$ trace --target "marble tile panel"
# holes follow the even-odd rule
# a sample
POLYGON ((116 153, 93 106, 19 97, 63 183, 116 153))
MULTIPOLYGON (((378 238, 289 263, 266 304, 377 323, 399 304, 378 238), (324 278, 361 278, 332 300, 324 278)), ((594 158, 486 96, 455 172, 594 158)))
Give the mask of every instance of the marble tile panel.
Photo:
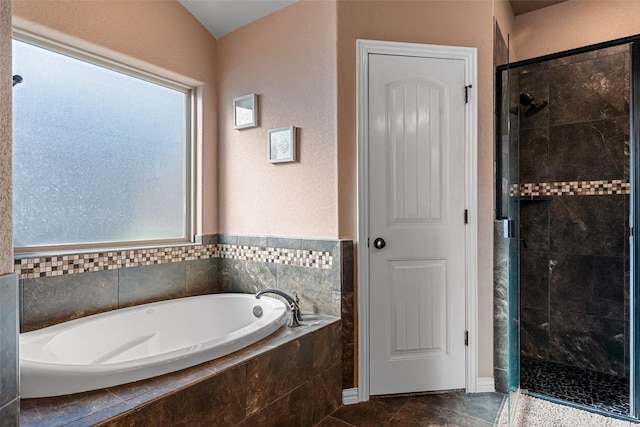
POLYGON ((238 236, 237 235, 221 233, 217 235, 217 239, 218 239, 217 243, 222 244, 234 245, 237 244, 238 240, 238 236))
POLYGON ((520 157, 519 174, 520 172, 519 182, 523 183, 534 182, 549 182, 549 127, 547 126, 533 128, 520 130, 520 149, 519 153, 520 157))
POLYGON ((494 320, 494 358, 494 367, 506 369, 508 366, 508 337, 507 320, 494 320))
POLYGON ((353 388, 355 385, 355 373, 356 369, 355 362, 355 343, 342 343, 342 388, 345 389, 353 388))
POLYGON ((123 403, 121 399, 105 390, 97 390, 78 394, 48 398, 34 399, 23 399, 20 403, 21 408, 20 415, 20 426, 24 427, 59 426, 66 425, 71 422, 80 420, 95 413, 123 403))
POLYGON ((506 368, 499 368, 495 367, 494 370, 494 383, 496 392, 504 394, 508 393, 508 373, 506 368))
POLYGON ((601 57, 619 54, 625 54, 629 55, 630 53, 631 44, 627 43, 619 45, 610 47, 597 50, 597 57, 601 57))
POLYGON ((86 417, 76 420, 64 425, 64 427, 90 427, 108 425, 115 425, 115 420, 110 419, 114 417, 132 411, 131 407, 125 403, 121 403, 107 408, 98 410, 86 417))
POLYGON ((277 265, 272 263, 267 263, 229 259, 221 259, 219 265, 219 278, 221 288, 228 292, 256 293, 260 290, 267 288, 277 288, 276 274, 277 270, 277 265))
POLYGON ((186 296, 186 263, 178 262, 180 263, 173 263, 127 268, 117 270, 119 278, 119 288, 118 303, 120 308, 186 296))
POLYGON ((547 309, 549 305, 549 257, 548 252, 521 252, 520 267, 520 302, 522 307, 527 308, 547 309))
MULTIPOLYGON (((339 254, 341 261, 342 268, 341 275, 342 273, 341 287, 333 290, 344 292, 353 292, 355 284, 355 265, 354 246, 353 241, 349 240, 347 241, 341 241, 340 244, 341 248, 339 254)), ((338 255, 335 250, 333 254, 338 255)))
POLYGON ((598 56, 598 51, 590 51, 583 53, 566 56, 548 61, 547 61, 549 69, 550 68, 573 64, 580 62, 595 60, 598 56))
POLYGON ((549 210, 550 200, 528 200, 522 199, 520 205, 520 249, 523 254, 530 252, 547 252, 549 249, 549 210))
POLYGON ((352 425, 329 416, 329 417, 324 418, 320 423, 315 426, 317 427, 352 427, 352 425))
POLYGON ((413 398, 407 402, 394 416, 389 423, 384 424, 389 427, 412 426, 422 426, 445 425, 473 427, 488 427, 494 424, 457 413, 448 409, 426 405, 413 398))
POLYGON ((313 403, 312 405, 313 391, 309 383, 306 383, 286 394, 262 409, 248 416, 246 422, 248 426, 272 427, 297 426, 303 427, 308 426, 312 426, 313 414, 313 403))
POLYGON ((17 397, 15 399, 1 407, 0 408, 0 426, 18 426, 20 421, 19 413, 20 411, 20 401, 17 397))
POLYGON ((628 117, 609 118, 587 122, 575 123, 550 127, 549 134, 549 167, 550 181, 612 180, 625 178, 625 166, 629 161, 628 153, 629 135, 629 121, 628 117))
POLYGON ((429 394, 414 397, 414 399, 428 406, 436 408, 445 408, 452 411, 492 423, 494 422, 503 402, 503 396, 495 393, 478 393, 468 394, 463 391, 454 392, 429 394))
POLYGON ((512 72, 516 72, 518 76, 519 75, 525 75, 533 72, 547 70, 549 67, 549 61, 542 61, 544 62, 539 62, 518 67, 519 68, 512 69, 512 72))
POLYGON ((294 291, 298 293, 300 300, 300 307, 303 312, 308 312, 328 314, 339 317, 340 313, 333 313, 332 294, 333 283, 339 282, 339 268, 325 269, 311 269, 297 266, 277 264, 277 288, 289 293, 294 291))
POLYGON ((316 332, 312 337, 312 351, 313 355, 312 360, 312 375, 316 375, 328 369, 332 366, 341 364, 342 360, 341 348, 342 346, 342 330, 340 321, 316 332))
POLYGON ((583 122, 627 115, 629 110, 629 105, 624 96, 624 64, 625 54, 612 55, 550 68, 549 75, 549 108, 550 112, 549 121, 551 125, 583 122))
POLYGON ((503 220, 494 220, 494 270, 499 270, 504 271, 508 270, 508 261, 509 239, 503 237, 503 220))
POLYGON ((18 331, 19 327, 18 312, 18 280, 16 274, 7 274, 0 277, 0 407, 3 407, 18 397, 18 331))
POLYGON ((500 270, 496 271, 494 269, 494 319, 507 321, 508 311, 508 272, 500 270))
POLYGON ((323 251, 332 252, 336 249, 340 250, 339 249, 340 242, 336 240, 307 239, 301 239, 300 242, 302 250, 317 251, 323 251), (335 247, 338 246, 338 248, 335 247))
POLYGON ((300 386, 311 378, 313 358, 312 337, 307 335, 286 344, 278 347, 247 362, 247 388, 246 405, 247 415, 255 413, 273 402, 275 398, 283 395, 300 386))
POLYGON ((296 238, 285 238, 269 236, 267 237, 266 246, 269 247, 278 248, 297 249, 301 249, 301 240, 296 238))
POLYGON ((624 319, 625 306, 624 295, 624 257, 557 255, 552 253, 551 257, 557 262, 550 276, 550 287, 549 296, 551 309, 559 311, 593 315, 620 320, 624 319))
POLYGON ((355 306, 356 304, 354 292, 346 292, 341 294, 341 311, 343 342, 351 342, 351 343, 355 341, 355 306))
POLYGON ((377 426, 386 425, 405 403, 405 399, 399 398, 374 398, 369 401, 350 405, 344 405, 337 409, 332 415, 332 417, 350 424, 354 426, 377 426))
POLYGON ((153 401, 104 425, 109 426, 152 425, 183 426, 227 426, 235 424, 245 418, 244 403, 246 388, 245 364, 228 370, 153 401))
POLYGON ((614 375, 623 376, 625 371, 624 360, 624 322, 601 317, 555 311, 552 310, 550 318, 550 360, 568 365, 614 375))
POLYGON ((237 236, 237 245, 241 246, 245 246, 266 247, 267 245, 267 236, 250 236, 244 235, 246 236, 237 236))
POLYGON ((341 405, 342 399, 342 372, 340 362, 311 379, 309 383, 311 388, 312 424, 313 426, 337 409, 341 405))
POLYGON ((188 261, 185 262, 186 274, 186 295, 191 296, 225 292, 218 282, 218 265, 220 260, 217 258, 204 259, 188 261))
POLYGON ((522 308, 521 313, 520 342, 521 354, 525 356, 549 359, 550 339, 549 316, 547 308, 542 310, 538 309, 522 308))
POLYGON ((214 245, 218 243, 218 235, 216 234, 207 234, 198 236, 201 240, 201 244, 204 245, 214 245))
POLYGON ((554 197, 549 206, 550 228, 550 251, 557 254, 620 256, 624 255, 626 243, 624 236, 629 212, 624 211, 624 198, 618 195, 587 197, 554 197))
POLYGON ((21 319, 21 332, 26 332, 70 320, 118 308, 118 270, 109 270, 108 271, 92 272, 80 274, 20 280, 20 284, 22 296, 21 319))

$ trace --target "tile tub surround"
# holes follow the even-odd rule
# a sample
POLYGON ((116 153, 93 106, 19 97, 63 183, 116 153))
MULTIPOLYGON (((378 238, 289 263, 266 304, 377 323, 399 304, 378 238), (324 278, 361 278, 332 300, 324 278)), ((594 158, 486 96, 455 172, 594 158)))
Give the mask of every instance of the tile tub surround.
POLYGON ((18 286, 16 274, 0 275, 0 348, 3 348, 0 352, 0 425, 17 425, 17 420, 19 408, 18 389, 18 309, 18 286))
POLYGON ((282 425, 313 426, 340 406, 342 394, 341 377, 340 320, 331 316, 317 315, 300 328, 283 328, 260 342, 226 357, 177 372, 127 385, 67 396, 39 399, 26 399, 21 402, 20 426, 85 426, 90 425, 111 426, 134 425, 196 425, 217 426, 282 425))
POLYGON ((212 293, 237 292, 254 293, 269 286, 299 293, 303 312, 321 313, 341 317, 343 326, 344 388, 353 388, 355 374, 354 363, 355 336, 354 327, 354 265, 353 242, 346 240, 320 240, 220 234, 203 236, 203 245, 70 255, 46 258, 16 259, 16 272, 20 274, 21 331, 25 332, 85 316, 124 307, 174 298, 212 293))

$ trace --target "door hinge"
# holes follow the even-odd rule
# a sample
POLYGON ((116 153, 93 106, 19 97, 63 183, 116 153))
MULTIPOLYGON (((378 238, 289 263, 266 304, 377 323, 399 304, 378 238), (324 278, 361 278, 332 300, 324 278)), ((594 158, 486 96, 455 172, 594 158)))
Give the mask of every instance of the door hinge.
POLYGON ((468 211, 466 208, 464 211, 464 224, 468 224, 469 217, 468 215, 468 211))
POLYGON ((370 238, 367 238, 367 247, 370 247, 370 238))
POLYGON ((468 103, 469 91, 470 88, 472 88, 472 85, 468 85, 464 87, 465 97, 465 104, 468 103))
POLYGON ((468 346, 469 344, 469 332, 467 331, 465 331, 465 335, 464 340, 465 346, 468 346))

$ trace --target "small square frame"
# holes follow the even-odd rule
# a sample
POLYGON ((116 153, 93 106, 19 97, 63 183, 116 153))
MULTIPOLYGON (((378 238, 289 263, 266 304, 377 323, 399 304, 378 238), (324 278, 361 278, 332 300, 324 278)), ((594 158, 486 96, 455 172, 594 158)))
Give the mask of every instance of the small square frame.
POLYGON ((249 94, 244 96, 238 97, 233 99, 233 123, 234 129, 244 129, 258 126, 258 98, 256 94, 249 94))
POLYGON ((296 161, 296 153, 297 149, 296 138, 296 128, 293 126, 279 128, 268 130, 268 162, 275 163, 292 162, 296 161))

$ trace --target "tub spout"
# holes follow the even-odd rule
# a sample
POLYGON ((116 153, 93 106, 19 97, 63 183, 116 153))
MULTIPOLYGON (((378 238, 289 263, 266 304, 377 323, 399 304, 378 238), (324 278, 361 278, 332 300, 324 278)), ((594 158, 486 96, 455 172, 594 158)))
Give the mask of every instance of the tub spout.
POLYGON ((265 289, 256 293, 256 299, 258 299, 264 294, 271 293, 279 296, 285 299, 289 305, 291 312, 291 320, 288 327, 296 327, 300 326, 300 321, 302 321, 302 317, 300 312, 298 295, 294 290, 293 297, 286 293, 280 290, 276 289, 265 289))

